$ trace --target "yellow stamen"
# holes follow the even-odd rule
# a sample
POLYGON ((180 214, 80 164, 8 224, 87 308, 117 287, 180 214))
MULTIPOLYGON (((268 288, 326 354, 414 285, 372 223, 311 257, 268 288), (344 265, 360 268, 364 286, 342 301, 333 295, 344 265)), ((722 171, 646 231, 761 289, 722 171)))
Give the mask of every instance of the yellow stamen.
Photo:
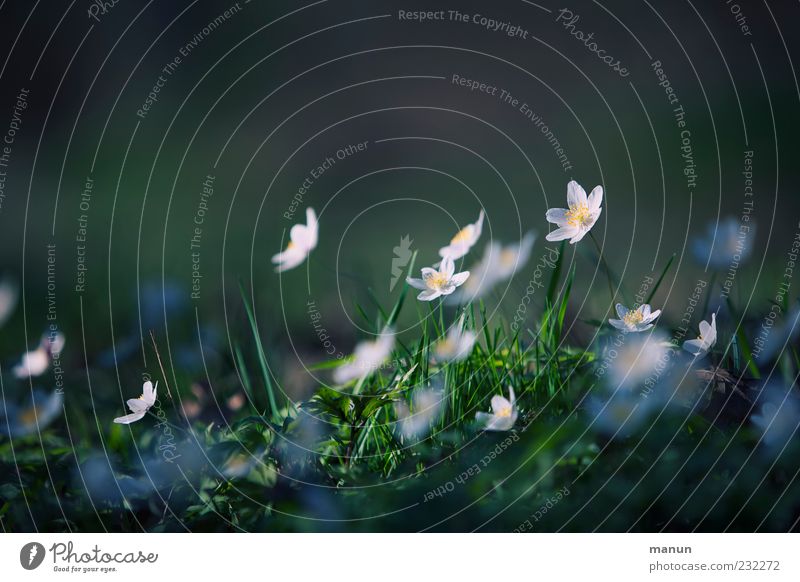
POLYGON ((293 241, 289 241, 286 249, 288 251, 295 247, 296 246, 294 242, 293 241))
POLYGON ((33 406, 20 413, 19 418, 23 424, 29 426, 35 424, 37 418, 40 414, 40 410, 35 406, 33 406))
POLYGON ((448 281, 448 277, 443 273, 437 272, 426 279, 426 285, 431 289, 435 289, 437 290, 446 285, 448 281))
POLYGON ((506 266, 510 266, 515 262, 517 257, 516 253, 513 250, 507 249, 503 250, 500 256, 500 263, 506 266))
POLYGON ((587 225, 590 223, 592 216, 587 204, 582 203, 571 206, 569 210, 565 213, 567 224, 574 227, 587 225))
POLYGON ((496 411, 495 416, 499 417, 504 418, 510 417, 512 413, 512 408, 509 406, 501 409, 497 412, 496 411))
POLYGON ((642 312, 638 310, 632 310, 627 313, 623 316, 623 320, 625 324, 632 327, 638 324, 642 323, 644 318, 642 312))
POLYGON ((469 225, 462 229, 451 239, 451 243, 454 244, 466 242, 470 239, 472 235, 473 225, 469 225))

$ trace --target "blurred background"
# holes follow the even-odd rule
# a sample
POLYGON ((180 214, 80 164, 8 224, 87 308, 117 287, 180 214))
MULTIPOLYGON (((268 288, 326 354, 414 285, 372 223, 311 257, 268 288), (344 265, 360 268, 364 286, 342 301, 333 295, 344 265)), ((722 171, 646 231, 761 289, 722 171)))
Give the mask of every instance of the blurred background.
MULTIPOLYGON (((62 362, 75 421, 92 424, 87 407, 119 410, 123 398, 136 395, 143 374, 158 374, 150 333, 160 345, 164 368, 182 395, 196 382, 237 385, 230 375, 231 344, 248 340, 240 283, 251 300, 281 388, 296 399, 308 395, 317 384, 304 367, 330 359, 308 314, 313 301, 338 353, 347 354, 368 332, 358 306, 372 315, 395 302, 402 285, 392 285, 392 261, 405 236, 417 256, 415 269, 437 262, 438 250, 485 209, 484 235, 458 268, 470 269, 490 240, 513 243, 530 230, 538 234, 530 261, 509 284, 485 300, 496 316, 512 317, 538 259, 548 251, 546 209, 566 206, 567 181, 605 188, 604 211, 593 232, 630 302, 644 277, 656 277, 674 254, 674 264, 653 302, 674 325, 679 319, 698 280, 723 282, 729 240, 720 234, 712 247, 696 243, 727 219, 754 225, 731 297, 755 322, 768 312, 798 228, 798 80, 791 61, 797 56, 797 5, 786 2, 574 1, 566 8, 549 1, 452 2, 322 1, 35 2, 0 1, 0 124, 2 164, 0 274, 19 285, 21 301, 1 330, 0 357, 4 378, 21 353, 34 347, 52 322, 67 336, 62 362), (289 228, 305 221, 305 207, 315 208, 320 224, 318 247, 302 267, 277 275, 269 259, 287 245, 289 228), (723 252, 722 267, 708 264, 723 252)), ((610 296, 595 248, 589 239, 566 250, 579 267, 570 312, 574 342, 588 344, 594 331, 583 322, 609 318, 610 296)), ((401 330, 419 317, 412 306, 398 323, 401 330)))

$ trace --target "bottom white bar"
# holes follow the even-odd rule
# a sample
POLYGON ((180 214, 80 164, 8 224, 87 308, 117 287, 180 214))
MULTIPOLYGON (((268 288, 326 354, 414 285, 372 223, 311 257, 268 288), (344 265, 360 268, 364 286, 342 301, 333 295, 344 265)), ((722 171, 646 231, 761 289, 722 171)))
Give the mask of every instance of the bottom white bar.
POLYGON ((576 579, 579 575, 591 580, 798 580, 798 537, 786 534, 373 534, 5 534, 0 537, 0 564, 3 580, 96 579, 139 582, 154 577, 179 576, 186 580, 221 580, 233 582, 259 576, 259 580, 294 579, 304 580, 393 581, 429 580, 460 581, 576 579))

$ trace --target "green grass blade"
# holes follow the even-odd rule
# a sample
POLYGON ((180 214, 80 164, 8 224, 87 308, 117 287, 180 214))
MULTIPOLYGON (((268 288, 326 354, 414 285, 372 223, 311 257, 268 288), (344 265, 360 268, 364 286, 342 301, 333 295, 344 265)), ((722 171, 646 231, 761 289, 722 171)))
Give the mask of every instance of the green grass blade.
POLYGON ((673 253, 660 275, 653 288, 646 298, 645 303, 649 304, 656 293, 675 259, 676 255, 673 253))
POLYGON ((260 366, 270 406, 270 410, 273 420, 279 421, 277 402, 273 385, 259 333, 256 324, 253 311, 247 299, 246 294, 241 281, 239 281, 240 292, 254 339, 260 366))

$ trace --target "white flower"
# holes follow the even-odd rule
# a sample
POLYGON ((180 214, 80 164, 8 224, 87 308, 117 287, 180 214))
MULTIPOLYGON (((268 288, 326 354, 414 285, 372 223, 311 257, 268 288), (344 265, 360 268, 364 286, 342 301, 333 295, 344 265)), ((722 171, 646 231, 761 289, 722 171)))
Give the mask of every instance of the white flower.
POLYGON ((423 436, 429 431, 431 425, 439 416, 442 406, 442 391, 437 389, 423 389, 415 392, 412 401, 412 408, 405 402, 398 402, 394 405, 398 421, 398 429, 404 437, 409 438, 423 436))
POLYGON ((0 400, 0 433, 13 437, 20 437, 38 432, 50 424, 53 420, 59 416, 63 409, 63 392, 54 391, 49 395, 36 388, 32 394, 31 405, 22 408, 12 403, 0 400))
POLYGON ((466 359, 470 355, 478 335, 472 330, 467 330, 463 329, 463 318, 450 328, 445 338, 439 340, 434 347, 434 357, 437 362, 457 362, 466 359))
POLYGON ((652 335, 638 336, 626 336, 623 345, 617 349, 611 368, 611 380, 616 386, 631 389, 638 387, 649 378, 653 381, 658 380, 668 361, 670 343, 665 336, 656 332, 652 335))
POLYGON ((113 422, 121 424, 130 424, 141 419, 155 403, 157 396, 157 382, 155 387, 150 380, 143 383, 143 394, 138 398, 127 400, 127 404, 132 413, 125 416, 115 418, 113 422))
POLYGON ((535 240, 534 232, 529 232, 518 242, 503 246, 494 241, 487 243, 482 258, 469 269, 470 276, 458 292, 451 297, 449 303, 468 303, 485 296, 499 283, 511 277, 523 267, 529 259, 535 240))
POLYGON ((762 442, 768 447, 782 449, 788 441, 800 431, 800 400, 796 391, 781 385, 774 381, 764 388, 758 398, 760 404, 759 413, 751 415, 751 420, 762 433, 762 442))
POLYGON ((698 236, 693 240, 692 249, 695 259, 702 264, 708 263, 713 269, 728 269, 735 260, 739 263, 743 262, 751 255, 755 233, 755 225, 751 223, 746 224, 743 231, 739 219, 730 217, 716 222, 710 222, 707 227, 705 236, 698 236))
POLYGON ((530 256, 535 240, 535 233, 529 232, 517 243, 513 243, 502 247, 497 260, 495 276, 500 281, 511 278, 516 272, 526 264, 530 256))
POLYGON ((486 244, 482 258, 469 269, 470 276, 458 292, 450 296, 448 303, 468 303, 487 295, 498 282, 497 267, 502 250, 501 245, 493 241, 486 244))
POLYGON ((546 217, 548 222, 556 224, 559 228, 548 234, 545 240, 552 241, 558 241, 570 238, 570 244, 574 244, 581 240, 595 224, 602 211, 603 188, 599 185, 594 188, 588 198, 583 187, 573 180, 569 182, 567 195, 568 209, 555 208, 547 210, 546 217))
POLYGON ((45 334, 42 338, 38 347, 34 350, 25 353, 18 364, 14 367, 12 371, 15 377, 20 379, 40 376, 47 370, 53 357, 58 357, 64 345, 65 341, 64 335, 59 332, 51 334, 45 334))
POLYGON ((454 260, 458 259, 466 255, 479 238, 481 234, 484 217, 484 211, 481 209, 478 220, 474 223, 468 225, 459 231, 451 240, 449 245, 441 248, 438 254, 443 258, 450 256, 454 260))
POLYGON ((374 372, 383 365, 391 353, 394 346, 394 331, 390 328, 385 328, 377 339, 372 341, 363 341, 356 345, 353 360, 337 368, 334 372, 333 380, 338 384, 343 384, 355 379, 359 379, 374 372))
POLYGON ((493 396, 491 401, 492 413, 476 412, 476 420, 483 425, 483 430, 490 431, 507 431, 512 428, 517 419, 518 413, 515 403, 515 396, 513 388, 509 386, 509 400, 500 395, 493 396))
POLYGON ((316 215, 313 208, 306 208, 307 225, 299 224, 293 226, 290 231, 290 240, 287 246, 286 250, 273 256, 271 260, 278 265, 274 271, 281 272, 294 268, 303 262, 312 250, 316 247, 318 239, 318 223, 316 215))
POLYGON ((18 299, 18 287, 16 283, 8 278, 4 278, 0 283, 0 327, 2 327, 9 318, 16 307, 18 299))
POLYGON ((708 352, 715 344, 717 340, 717 331, 715 318, 716 314, 712 313, 711 323, 702 320, 699 325, 700 335, 697 339, 688 340, 683 343, 683 349, 697 357, 705 356, 708 352))
POLYGON ((422 275, 422 279, 417 279, 408 277, 406 282, 413 287, 422 291, 417 298, 423 301, 431 301, 443 295, 450 295, 455 289, 466 281, 471 272, 466 271, 454 274, 455 268, 453 257, 447 256, 443 260, 438 270, 426 267, 421 269, 422 275))
POLYGON ((628 392, 618 392, 606 401, 593 397, 588 401, 587 412, 592 416, 591 427, 599 432, 612 437, 623 438, 629 436, 646 421, 657 406, 657 401, 652 398, 642 398, 638 395, 634 395, 628 392))
POLYGON ((651 306, 647 304, 640 305, 636 310, 630 310, 618 303, 616 306, 617 313, 621 319, 609 319, 609 323, 616 328, 626 332, 640 332, 645 331, 653 327, 652 322, 661 314, 661 310, 651 311, 651 306))
POLYGON ((754 356, 760 361, 768 361, 776 356, 780 357, 784 350, 790 348, 790 344, 795 341, 800 331, 800 305, 796 302, 789 311, 781 325, 775 325, 763 344, 763 348, 759 350, 755 349, 753 351, 754 356))

